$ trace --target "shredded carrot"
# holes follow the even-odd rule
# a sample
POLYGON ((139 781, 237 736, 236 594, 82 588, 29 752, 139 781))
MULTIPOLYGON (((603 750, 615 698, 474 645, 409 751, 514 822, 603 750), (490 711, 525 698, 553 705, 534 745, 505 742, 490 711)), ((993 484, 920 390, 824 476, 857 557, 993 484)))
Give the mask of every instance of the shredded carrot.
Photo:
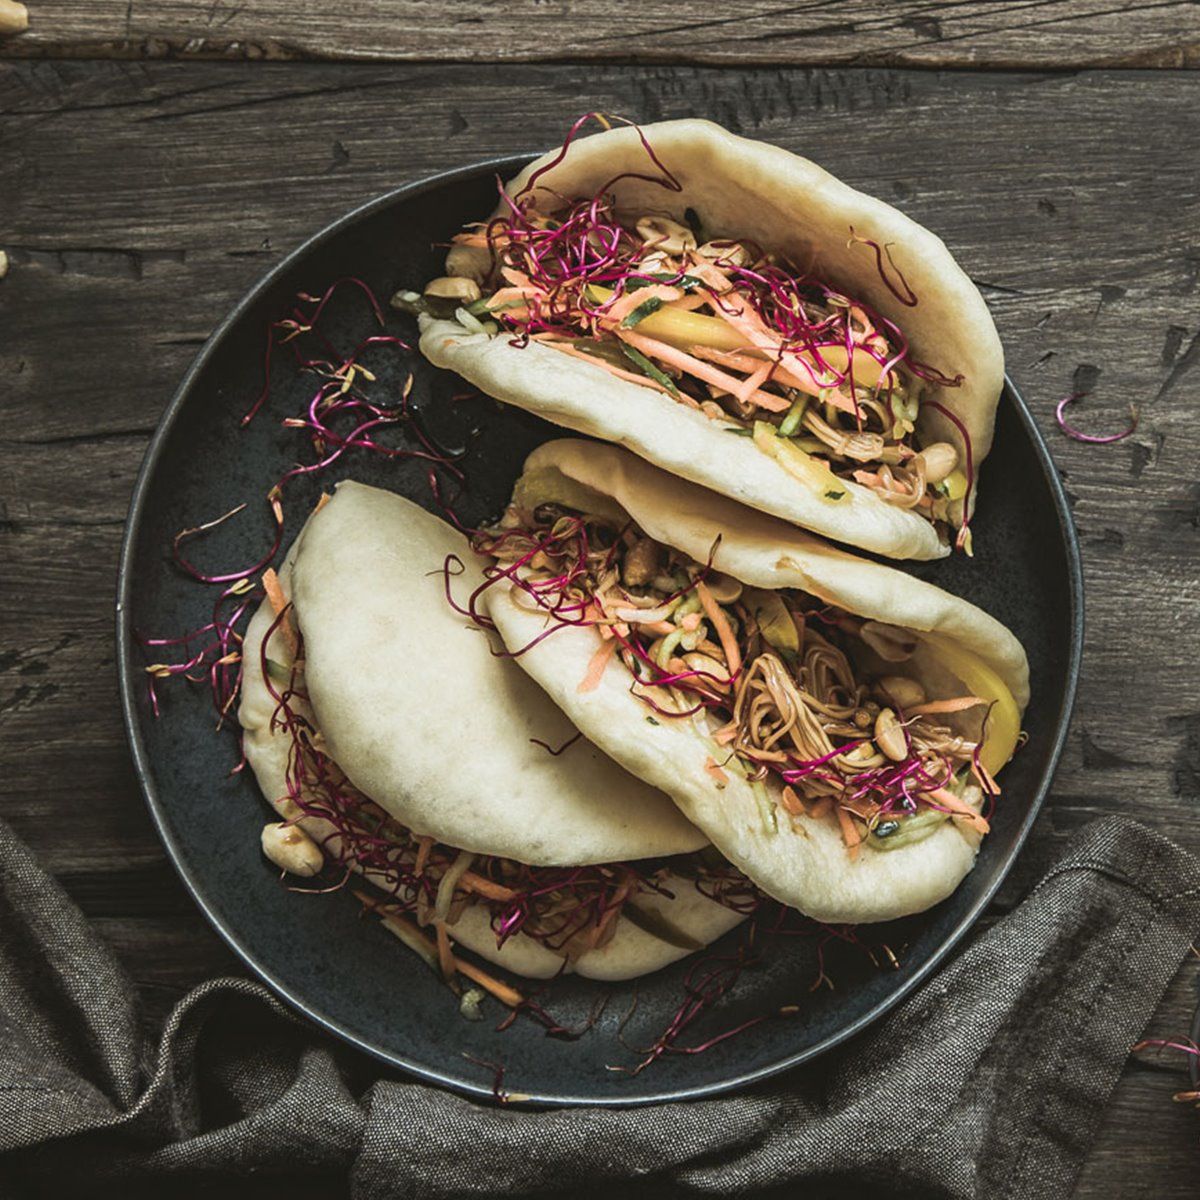
MULTIPOLYGON (((722 291, 720 298, 711 292, 706 293, 713 311, 747 339, 752 346, 768 352, 779 361, 788 378, 779 375, 781 381, 815 396, 823 391, 817 375, 823 372, 811 351, 800 352, 784 348, 778 334, 768 328, 763 319, 730 289, 728 278, 710 265, 695 270, 711 287, 715 281, 719 285, 713 291, 722 291)), ((854 401, 837 391, 827 391, 825 399, 847 412, 855 413, 854 401)), ((840 348, 830 346, 831 355, 840 348)), ((867 361, 878 366, 868 355, 867 361)), ((863 369, 870 370, 864 362, 863 369)))
MULTIPOLYGON (((277 574, 273 568, 269 568, 263 572, 261 579, 262 585, 273 610, 277 616, 284 613, 290 603, 280 584, 277 574)), ((299 641, 288 613, 280 622, 278 628, 293 656, 299 652, 299 641)))
POLYGON ((741 658, 736 639, 725 615, 715 601, 704 582, 701 580, 696 583, 696 591, 702 607, 712 623, 717 634, 726 659, 727 670, 731 679, 739 672, 741 664, 741 658))
POLYGON ((595 925, 587 938, 588 950, 594 949, 601 941, 607 928, 619 915, 623 905, 631 890, 631 886, 628 880, 620 885, 613 894, 612 902, 599 921, 595 925))
POLYGON ((704 770, 715 779, 719 786, 725 786, 728 782, 728 775, 719 767, 711 756, 705 759, 704 770))
POLYGON ((986 834, 990 830, 989 822, 964 801, 945 788, 930 789, 923 793, 928 796, 953 815, 962 817, 981 833, 986 834))
POLYGON ((519 893, 503 885, 492 881, 471 871, 466 871, 459 877, 459 885, 463 890, 484 896, 490 899, 507 902, 517 898, 519 893))
POLYGON ((913 716, 959 712, 988 703, 983 698, 971 696, 952 699, 928 702, 905 710, 906 715, 913 716))
POLYGON ((785 785, 782 791, 781 801, 784 808, 790 815, 807 815, 806 811, 798 795, 790 785, 785 785))
POLYGON ((456 958, 455 963, 458 970, 471 981, 478 984, 507 1006, 511 1008, 518 1008, 526 1002, 522 994, 510 986, 497 979, 469 961, 456 958))
POLYGON ((443 977, 448 981, 455 975, 457 963, 452 953, 450 940, 443 921, 437 921, 435 925, 436 933, 437 954, 443 977))
POLYGON ((679 626, 687 632, 693 632, 698 629, 701 621, 701 617, 699 613, 692 612, 685 615, 679 622, 679 626))
POLYGON ((853 479, 864 486, 880 488, 901 495, 911 495, 911 488, 907 482, 893 477, 890 485, 885 483, 880 473, 861 469, 853 471, 853 479))
MULTIPOLYGON (((807 385, 803 385, 775 361, 762 359, 749 354, 697 345, 691 349, 697 357, 741 371, 745 371, 755 382, 753 388, 742 388, 746 394, 752 393, 766 381, 773 378, 789 386, 807 390, 807 385)), ((792 402, 785 397, 766 392, 755 398, 759 406, 770 411, 785 412, 790 408, 792 402), (763 402, 762 396, 769 397, 770 403, 763 402)), ((745 402, 746 395, 738 392, 738 398, 745 402)))
POLYGON ((289 603, 279 581, 277 574, 273 568, 269 568, 262 573, 262 585, 276 615, 282 613, 289 603))
POLYGON ((833 798, 830 796, 823 796, 812 802, 809 808, 809 815, 814 818, 823 818, 830 812, 833 807, 833 798))
POLYGON ((1001 793, 999 787, 991 773, 983 765, 980 761, 976 760, 972 765, 972 770, 982 787, 993 795, 997 796, 1001 793))
POLYGON ((615 638, 602 643, 590 660, 587 671, 577 687, 577 693, 587 693, 595 690, 599 685, 608 666, 612 659, 619 644, 615 638))
POLYGON ((419 839, 419 847, 414 866, 414 872, 417 876, 422 874, 427 863, 430 852, 435 840, 431 837, 424 837, 419 839))
MULTIPOLYGON (((734 393, 735 397, 744 404, 758 393, 761 386, 771 378, 774 368, 774 363, 764 362, 752 370, 746 379, 742 382, 734 393)), ((761 393, 762 396, 770 393, 761 393)))
POLYGON ((523 995, 509 985, 495 978, 471 962, 454 956, 444 926, 438 923, 438 942, 437 946, 411 921, 393 911, 392 907, 356 890, 354 894, 369 910, 380 913, 384 923, 393 933, 402 929, 407 936, 424 947, 429 957, 439 959, 444 973, 448 962, 451 975, 457 971, 482 987, 507 1006, 516 1008, 526 1003, 523 995), (443 958, 443 940, 445 949, 443 958))
POLYGON ((841 828, 842 834, 852 860, 857 858, 859 847, 862 837, 849 812, 839 804, 835 809, 841 828))
POLYGON ((666 636, 670 634, 676 632, 676 626, 665 620, 664 621, 648 622, 639 622, 638 625, 639 630, 643 630, 658 635, 666 636))
POLYGON ((718 745, 726 745, 736 737, 738 730, 737 722, 731 722, 716 731, 712 736, 718 745))
MULTIPOLYGON (((665 363, 726 391, 736 395, 744 382, 684 351, 663 342, 640 335, 634 331, 617 328, 614 333, 650 359, 665 363)), ((782 398, 757 390, 743 399, 766 408, 776 405, 782 398)))

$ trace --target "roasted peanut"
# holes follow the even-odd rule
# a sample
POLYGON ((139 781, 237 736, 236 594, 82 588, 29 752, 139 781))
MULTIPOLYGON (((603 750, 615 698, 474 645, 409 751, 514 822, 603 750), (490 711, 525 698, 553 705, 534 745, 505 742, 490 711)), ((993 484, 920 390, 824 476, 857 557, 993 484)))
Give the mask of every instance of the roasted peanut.
POLYGON ((638 220, 636 224, 637 233, 644 241, 655 249, 671 255, 676 255, 696 248, 696 240, 691 230, 686 226, 669 218, 656 216, 646 216, 638 220))
POLYGON ((955 470, 958 464, 958 453, 954 446, 945 442, 938 442, 925 447, 918 456, 924 463, 926 481, 931 484, 942 482, 955 470))
POLYGON ((457 300, 467 304, 481 299, 482 293, 480 286, 474 279, 465 276, 459 277, 446 276, 433 279, 425 287, 424 295, 457 300))
POLYGON ((875 742, 885 755, 894 761, 903 761, 907 756, 908 751, 905 733, 892 709, 884 708, 879 712, 875 722, 875 742))
POLYGON ((304 877, 312 877, 320 872, 324 864, 323 852, 302 828, 281 822, 267 824, 262 831, 261 842, 263 853, 272 863, 289 873, 304 877))
POLYGON ((639 587, 650 583, 658 573, 661 566, 661 550, 657 543, 648 538, 643 538, 628 550, 622 564, 622 580, 628 586, 639 587))

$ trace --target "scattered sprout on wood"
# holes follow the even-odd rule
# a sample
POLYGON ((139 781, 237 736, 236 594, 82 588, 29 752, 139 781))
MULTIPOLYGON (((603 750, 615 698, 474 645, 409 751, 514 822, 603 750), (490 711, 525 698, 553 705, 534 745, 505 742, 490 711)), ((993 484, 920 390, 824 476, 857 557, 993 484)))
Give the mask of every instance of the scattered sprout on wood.
POLYGON ((1090 393, 1076 392, 1063 397, 1058 403, 1055 410, 1056 423, 1066 436, 1078 442, 1092 444, 1112 444, 1126 439, 1137 430, 1140 415, 1138 407, 1131 403, 1129 407, 1130 422, 1127 428, 1119 432, 1106 435, 1087 434, 1066 421, 1065 412, 1068 406, 1085 398, 1090 393))

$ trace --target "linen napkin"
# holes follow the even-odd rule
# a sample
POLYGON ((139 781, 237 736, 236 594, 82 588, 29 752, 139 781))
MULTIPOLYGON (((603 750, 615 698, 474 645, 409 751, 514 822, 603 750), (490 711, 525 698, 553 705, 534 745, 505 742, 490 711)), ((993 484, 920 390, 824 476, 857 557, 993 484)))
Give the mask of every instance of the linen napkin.
POLYGON ((7 1197, 165 1196, 434 1198, 755 1196, 1040 1197, 1067 1196, 1128 1052, 1200 927, 1200 862, 1156 833, 1125 819, 1109 818, 1087 827, 1013 910, 972 938, 933 979, 872 1029, 820 1060, 737 1095, 646 1108, 527 1111, 478 1103, 396 1076, 294 1018, 265 988, 245 978, 217 979, 197 987, 177 1004, 157 1040, 144 1038, 135 991, 111 951, 7 827, 0 824, 0 1195, 7 1197))

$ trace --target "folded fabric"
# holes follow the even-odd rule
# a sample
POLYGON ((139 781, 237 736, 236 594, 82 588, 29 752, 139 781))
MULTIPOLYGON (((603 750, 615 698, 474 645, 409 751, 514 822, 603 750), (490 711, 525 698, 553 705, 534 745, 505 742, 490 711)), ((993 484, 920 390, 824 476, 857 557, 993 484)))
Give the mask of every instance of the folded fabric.
POLYGON ((817 1062, 743 1093, 702 1101, 628 1110, 578 1109, 532 1112, 481 1104, 394 1076, 295 1019, 259 983, 225 978, 198 986, 175 1007, 155 1047, 143 1045, 136 995, 120 966, 69 899, 0 823, 0 1196, 184 1195, 413 1197, 688 1196, 772 1195, 841 1196, 864 1187, 874 1196, 1037 1197, 1067 1195, 1131 1044, 1137 1039, 1200 925, 1200 862, 1162 837, 1130 821, 1111 817, 1090 826, 1013 910, 973 938, 928 984, 873 1029, 817 1062))

